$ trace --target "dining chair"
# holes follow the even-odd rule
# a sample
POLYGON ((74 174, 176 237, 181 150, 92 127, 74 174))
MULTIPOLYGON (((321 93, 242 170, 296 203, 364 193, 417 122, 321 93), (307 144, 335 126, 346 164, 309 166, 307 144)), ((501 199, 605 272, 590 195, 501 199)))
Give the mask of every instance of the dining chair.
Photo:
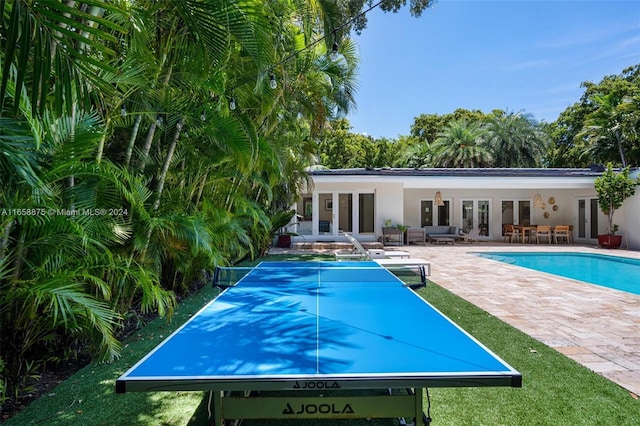
POLYGON ((504 239, 507 240, 508 238, 509 243, 513 242, 513 240, 518 240, 519 234, 515 229, 514 225, 512 224, 505 224, 504 227, 504 239))
POLYGON ((569 226, 567 225, 556 225, 553 232, 553 237, 555 241, 556 244, 558 244, 560 240, 564 240, 568 245, 570 236, 569 233, 569 226))
POLYGON ((547 243, 551 243, 551 227, 548 225, 538 225, 536 228, 535 235, 536 241, 539 245, 541 239, 546 239, 547 243))

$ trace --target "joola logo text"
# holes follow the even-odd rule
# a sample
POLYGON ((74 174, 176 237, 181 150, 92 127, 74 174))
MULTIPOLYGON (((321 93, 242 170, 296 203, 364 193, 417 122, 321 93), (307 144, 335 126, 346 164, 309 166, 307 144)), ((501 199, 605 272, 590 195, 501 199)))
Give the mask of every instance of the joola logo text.
POLYGON ((335 404, 295 404, 296 409, 289 403, 287 403, 285 408, 281 414, 288 415, 311 414, 352 414, 355 412, 349 403, 337 405, 335 404))
POLYGON ((340 388, 338 382, 318 381, 310 381, 298 382, 296 381, 292 389, 333 389, 340 388))

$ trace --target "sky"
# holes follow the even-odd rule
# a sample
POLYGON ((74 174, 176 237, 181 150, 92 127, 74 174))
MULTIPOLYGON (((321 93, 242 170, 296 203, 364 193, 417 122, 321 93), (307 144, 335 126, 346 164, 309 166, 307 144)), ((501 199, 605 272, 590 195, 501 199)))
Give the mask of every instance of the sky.
POLYGON ((367 14, 368 24, 360 36, 354 35, 360 58, 355 110, 347 115, 353 132, 388 138, 409 135, 414 118, 422 114, 446 114, 461 108, 489 113, 494 109, 531 114, 538 121, 552 122, 568 107, 578 101, 584 92, 581 83, 587 81, 598 83, 606 76, 620 74, 624 68, 640 63, 640 0, 440 0, 418 18, 411 16, 407 6, 396 13, 385 13, 376 8, 367 14))

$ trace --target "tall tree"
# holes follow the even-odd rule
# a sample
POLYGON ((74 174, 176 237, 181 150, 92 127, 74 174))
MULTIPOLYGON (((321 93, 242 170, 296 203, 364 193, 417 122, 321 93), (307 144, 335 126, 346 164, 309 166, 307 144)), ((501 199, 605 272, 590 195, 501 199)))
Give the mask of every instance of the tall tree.
POLYGON ((465 120, 450 122, 444 130, 439 133, 437 138, 431 147, 434 154, 434 165, 437 167, 461 167, 465 168, 480 167, 489 167, 493 161, 490 153, 485 144, 485 137, 486 133, 479 123, 469 123, 465 120))
MULTIPOLYGON (((407 0, 385 0, 381 1, 367 0, 345 0, 341 2, 344 6, 344 13, 349 16, 355 18, 350 28, 356 32, 359 33, 365 29, 367 25, 367 18, 363 11, 370 7, 379 6, 383 11, 395 13, 407 5, 407 0)), ((434 4, 435 0, 409 0, 409 9, 411 14, 416 17, 420 17, 423 12, 434 4)))
POLYGON ((114 337, 127 318, 133 318, 141 311, 171 312, 175 299, 172 290, 182 291, 201 271, 257 252, 276 201, 289 199, 297 192, 313 150, 312 129, 353 104, 356 56, 353 43, 340 33, 339 60, 326 58, 334 42, 320 37, 345 22, 335 2, 232 0, 184 1, 180 0, 84 1, 19 0, 1 3, 0 46, 0 178, 3 182, 0 207, 16 213, 3 215, 0 224, 0 308, 2 313, 0 359, 14 379, 28 366, 40 367, 37 358, 73 341, 79 351, 89 344, 93 353, 114 356, 119 351, 114 337), (29 211, 124 208, 126 215, 27 217, 21 214, 25 205, 29 211), (21 347, 9 361, 3 350, 21 347), (29 305, 23 316, 15 315, 19 307, 29 305), (271 75, 278 79, 273 89, 271 75))
POLYGON ((386 167, 397 166, 400 151, 400 147, 396 140, 376 139, 370 136, 351 132, 351 125, 347 119, 339 119, 331 121, 331 126, 326 127, 318 141, 318 156, 320 164, 329 168, 349 168, 386 167))
POLYGON ((486 138, 487 146, 491 151, 493 159, 492 167, 513 167, 517 168, 530 167, 538 167, 542 165, 542 159, 547 147, 546 135, 540 131, 538 124, 531 115, 520 112, 510 112, 491 115, 486 124, 486 138))
POLYGON ((433 154, 431 144, 413 137, 401 136, 398 140, 398 144, 400 145, 398 158, 395 159, 395 165, 402 167, 417 168, 427 168, 433 166, 433 154))
POLYGON ((545 155, 545 163, 550 167, 584 167, 589 165, 589 159, 583 158, 583 153, 585 149, 585 141, 576 137, 583 127, 584 118, 589 112, 586 106, 576 103, 568 108, 560 114, 557 120, 544 126, 544 130, 551 142, 545 155))
POLYGON ((635 107, 640 91, 640 65, 634 65, 623 70, 620 74, 605 76, 599 83, 583 82, 582 86, 585 90, 580 100, 561 113, 559 118, 547 128, 554 143, 550 146, 547 155, 549 165, 583 167, 594 163, 604 164, 610 161, 620 165, 624 162, 628 165, 640 165, 639 138, 637 128, 640 121, 640 108, 635 107))
MULTIPOLYGON (((626 116, 634 110, 627 107, 632 103, 632 97, 625 98, 615 91, 605 94, 594 94, 591 99, 596 109, 587 116, 584 125, 582 132, 576 136, 585 138, 591 144, 583 154, 595 158, 599 158, 611 161, 615 161, 624 167, 628 164, 625 152, 627 146, 630 150, 638 140, 635 125, 627 126, 629 120, 626 116)), ((633 95, 638 96, 640 89, 640 85, 633 95)), ((634 165, 639 164, 634 161, 634 165)))
POLYGON ((414 122, 411 126, 411 136, 415 137, 422 141, 432 143, 450 122, 456 120, 464 120, 469 123, 474 122, 482 122, 490 116, 479 110, 469 110, 458 108, 454 112, 442 115, 434 114, 421 114, 414 118, 414 122))

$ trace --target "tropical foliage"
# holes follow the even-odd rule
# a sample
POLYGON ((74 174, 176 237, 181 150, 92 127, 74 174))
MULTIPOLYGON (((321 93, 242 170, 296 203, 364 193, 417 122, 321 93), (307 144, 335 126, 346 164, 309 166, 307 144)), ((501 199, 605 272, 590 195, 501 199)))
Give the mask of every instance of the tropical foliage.
POLYGON ((606 164, 611 161, 614 165, 635 167, 640 166, 640 73, 640 65, 635 65, 625 69, 618 75, 605 76, 599 83, 585 82, 581 85, 585 90, 580 100, 567 108, 556 121, 548 126, 547 131, 553 143, 549 148, 547 158, 550 166, 583 167, 593 164, 606 164))
POLYGON ((598 204, 603 214, 607 215, 607 233, 613 236, 615 227, 613 223, 613 219, 615 211, 620 208, 625 200, 635 194, 636 186, 640 184, 640 179, 632 179, 629 175, 630 172, 628 166, 619 170, 614 170, 612 164, 609 163, 602 175, 596 178, 594 183, 596 191, 598 195, 598 204))
POLYGON ((318 138, 318 158, 321 165, 330 168, 384 167, 390 165, 398 155, 399 144, 383 139, 375 139, 368 135, 356 134, 351 131, 351 127, 347 119, 342 118, 331 121, 329 125, 318 138))
POLYGON ((171 317, 177 299, 198 283, 206 282, 213 267, 264 253, 271 243, 274 229, 308 179, 306 167, 320 163, 336 167, 528 166, 542 164, 578 165, 588 155, 636 166, 640 160, 638 65, 595 85, 586 82, 585 96, 555 123, 540 125, 522 113, 465 111, 417 118, 410 135, 391 140, 352 134, 344 116, 356 103, 358 50, 347 34, 366 28, 366 10, 375 6, 392 12, 407 4, 416 17, 434 2, 426 0, 372 2, 364 0, 13 0, 0 3, 0 403, 28 392, 26 385, 47 367, 89 353, 96 359, 111 360, 121 352, 119 337, 152 313, 171 317), (551 149, 545 153, 545 135, 551 135, 551 149))
POLYGON ((624 69, 619 75, 605 76, 599 83, 583 82, 585 91, 580 100, 569 107, 552 123, 534 121, 532 116, 523 111, 515 112, 496 110, 487 113, 477 110, 458 109, 448 114, 421 114, 415 117, 408 136, 400 136, 394 140, 378 139, 351 133, 348 122, 324 131, 320 144, 321 162, 332 167, 424 167, 584 167, 611 162, 617 166, 640 167, 640 64, 624 69), (374 152, 379 149, 388 152, 391 156, 376 156, 380 161, 372 163, 363 159, 359 152, 374 152), (337 147, 346 147, 346 152, 337 147))
POLYGON ((484 141, 484 131, 477 122, 468 123, 464 120, 457 120, 449 123, 437 136, 431 147, 434 152, 435 167, 485 167, 489 165, 492 158, 490 153, 486 147, 484 141))
POLYGON ((531 115, 520 112, 515 112, 494 114, 489 117, 486 123, 487 134, 486 139, 488 148, 493 158, 492 167, 512 167, 521 168, 542 166, 542 160, 546 152, 548 140, 541 128, 531 115))
POLYGON ((3 188, 0 197, 0 398, 18 398, 30 389, 24 387, 46 367, 88 353, 101 360, 114 359, 121 351, 118 337, 153 312, 170 318, 177 299, 197 282, 203 282, 214 266, 261 254, 271 243, 273 218, 295 198, 306 178, 304 171, 316 155, 314 139, 327 120, 348 112, 354 103, 357 54, 344 26, 349 16, 333 1, 190 0, 76 1, 18 0, 0 3, 0 179, 3 188))
POLYGON ((549 141, 544 125, 537 122, 529 115, 522 112, 515 113, 496 110, 489 114, 461 109, 457 109, 453 113, 440 116, 422 114, 416 117, 409 136, 401 136, 396 140, 378 139, 350 132, 351 127, 346 119, 333 123, 331 129, 326 129, 320 140, 319 148, 321 164, 331 168, 356 167, 539 167, 544 165, 544 159, 549 141))

